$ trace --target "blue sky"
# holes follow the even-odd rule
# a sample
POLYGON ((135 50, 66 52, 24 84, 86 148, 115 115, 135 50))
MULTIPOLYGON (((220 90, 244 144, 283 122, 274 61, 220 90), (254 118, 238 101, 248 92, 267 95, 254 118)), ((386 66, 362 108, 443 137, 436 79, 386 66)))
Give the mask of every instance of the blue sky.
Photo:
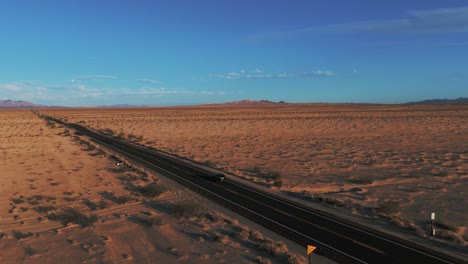
POLYGON ((214 103, 246 99, 263 99, 293 102, 346 102, 397 103, 434 98, 468 97, 468 0, 385 1, 364 0, 344 1, 274 1, 227 1, 65 0, 0 0, 0 99, 24 100, 42 104, 72 106, 88 106, 122 104, 145 105, 178 105, 214 103))

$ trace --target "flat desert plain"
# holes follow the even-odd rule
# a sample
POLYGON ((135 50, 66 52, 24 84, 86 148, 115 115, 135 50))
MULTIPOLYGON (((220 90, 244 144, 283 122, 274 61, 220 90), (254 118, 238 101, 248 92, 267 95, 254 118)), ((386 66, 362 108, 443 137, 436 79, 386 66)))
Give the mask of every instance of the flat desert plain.
MULTIPOLYGON (((116 165, 121 159, 61 126, 42 119, 29 110, 4 110, 0 111, 0 263, 224 263, 306 263, 302 249, 292 249, 273 233, 254 225, 245 220, 238 220, 210 202, 149 171, 124 162, 121 166, 116 165)), ((85 113, 100 121, 104 112, 93 110, 85 113)), ((130 126, 137 126, 141 115, 146 111, 139 110, 130 119, 137 121, 130 126)), ((322 257, 314 255, 315 263, 333 263, 322 257)), ((69 113, 69 110, 49 111, 55 114, 69 113)), ((83 114, 79 111, 71 110, 70 114, 83 114)))
POLYGON ((468 213, 468 105, 394 105, 267 104, 247 105, 232 104, 192 107, 121 109, 49 109, 42 112, 70 122, 79 123, 89 127, 218 168, 280 194, 355 217, 365 222, 378 224, 391 232, 406 234, 416 237, 421 241, 430 241, 452 246, 466 252, 468 213), (432 212, 436 213, 437 237, 429 237, 429 220, 432 212))

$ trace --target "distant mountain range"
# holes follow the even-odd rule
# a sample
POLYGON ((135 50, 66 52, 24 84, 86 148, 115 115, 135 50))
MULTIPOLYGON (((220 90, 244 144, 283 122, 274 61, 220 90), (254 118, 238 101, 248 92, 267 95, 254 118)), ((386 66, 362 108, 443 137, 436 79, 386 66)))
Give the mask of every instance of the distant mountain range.
POLYGON ((240 101, 227 102, 224 104, 281 104, 286 103, 285 101, 273 102, 274 101, 264 100, 242 100, 240 101))
MULTIPOLYGON (((456 99, 430 99, 421 101, 404 103, 404 105, 434 105, 457 104, 468 104, 468 98, 460 97, 456 99)), ((49 106, 36 104, 21 100, 17 101, 9 100, 2 100, 0 103, 0 108, 28 108, 51 107, 55 106, 49 106)), ((284 104, 288 104, 287 102, 283 101, 276 102, 267 100, 242 100, 240 101, 226 102, 225 105, 246 105, 244 106, 253 105, 284 104)), ((123 108, 132 107, 145 107, 142 105, 136 105, 118 104, 120 105, 98 106, 99 107, 123 108)))
POLYGON ((23 101, 4 100, 0 101, 0 108, 29 108, 40 107, 44 107, 46 106, 31 103, 26 101, 23 101))
POLYGON ((409 102, 405 104, 468 104, 468 98, 460 97, 456 99, 430 99, 421 101, 413 102, 409 102))

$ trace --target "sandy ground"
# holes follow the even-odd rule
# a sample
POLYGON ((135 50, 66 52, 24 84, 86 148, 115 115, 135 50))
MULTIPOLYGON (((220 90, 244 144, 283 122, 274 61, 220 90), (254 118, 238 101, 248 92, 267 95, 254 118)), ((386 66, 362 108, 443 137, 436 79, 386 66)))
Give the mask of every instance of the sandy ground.
POLYGON ((344 210, 372 221, 387 223, 390 231, 395 227, 419 237, 427 237, 430 212, 436 212, 438 235, 436 239, 465 251, 468 239, 467 225, 468 219, 466 194, 468 190, 468 106, 385 106, 363 105, 287 105, 239 106, 208 106, 176 108, 104 109, 75 109, 45 110, 48 114, 110 133, 230 172, 243 178, 304 201, 344 210))
MULTIPOLYGON (((206 200, 151 172, 129 165, 117 166, 115 157, 62 127, 46 122, 27 110, 0 110, 0 263, 224 263, 305 263, 303 249, 287 240, 282 241, 274 234, 228 212, 206 200)), ((314 254, 314 263, 333 263, 314 254)))

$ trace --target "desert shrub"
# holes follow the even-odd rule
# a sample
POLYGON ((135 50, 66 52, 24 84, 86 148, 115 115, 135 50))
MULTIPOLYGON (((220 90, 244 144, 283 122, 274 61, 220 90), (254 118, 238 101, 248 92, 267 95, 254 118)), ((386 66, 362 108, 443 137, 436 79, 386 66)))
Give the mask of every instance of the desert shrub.
POLYGON ((236 237, 242 240, 248 240, 249 238, 249 232, 247 230, 243 229, 238 233, 237 233, 236 237))
POLYGON ((87 147, 82 150, 86 151, 92 151, 96 149, 97 148, 93 145, 87 142, 82 145, 84 145, 87 147))
POLYGON ((64 208, 60 213, 47 215, 47 219, 55 221, 59 221, 64 225, 71 223, 79 224, 80 226, 84 227, 93 225, 98 219, 97 215, 93 214, 88 216, 83 214, 76 209, 72 208, 64 208))
POLYGON ((364 184, 372 184, 374 182, 374 178, 373 180, 372 176, 368 175, 360 175, 362 176, 358 176, 354 181, 357 183, 364 184))
POLYGON ((270 177, 271 178, 273 182, 273 186, 278 187, 278 188, 283 186, 283 175, 278 171, 273 171, 269 173, 270 177))
POLYGON ((279 188, 283 186, 283 181, 281 180, 276 180, 273 182, 273 186, 278 187, 279 188))
POLYGON ((151 183, 138 189, 141 194, 148 197, 155 197, 160 195, 166 191, 166 187, 155 182, 153 182, 151 183))
POLYGON ((98 204, 96 204, 99 209, 104 209, 108 207, 109 205, 109 203, 108 202, 104 200, 101 200, 96 203, 98 204))
POLYGON ((270 239, 266 239, 259 243, 259 249, 264 251, 271 255, 275 256, 289 252, 288 251, 287 246, 281 241, 276 242, 270 239))
POLYGON ((114 135, 115 133, 112 129, 108 128, 107 128, 100 130, 101 133, 110 135, 114 135))
POLYGON ((137 222, 150 227, 155 226, 161 226, 164 224, 162 218, 158 217, 142 217, 134 216, 133 219, 134 220, 137 222))
POLYGON ((96 152, 89 154, 92 156, 105 156, 106 154, 105 152, 100 149, 97 149, 96 152))
POLYGON ((16 204, 20 204, 25 202, 23 198, 21 197, 17 198, 13 198, 12 201, 12 202, 16 204))
POLYGON ((116 203, 120 204, 124 204, 132 201, 134 199, 128 195, 122 195, 120 196, 114 196, 112 201, 114 201, 116 203))
POLYGON ((451 231, 443 229, 442 230, 436 231, 436 237, 446 240, 454 242, 459 244, 463 244, 465 243, 464 240, 457 235, 451 231))
POLYGON ((13 237, 18 240, 26 238, 33 236, 33 233, 29 232, 27 233, 23 233, 20 231, 15 230, 14 232, 13 230, 13 237))
POLYGON ((307 262, 307 261, 304 257, 300 255, 295 254, 290 256, 289 256, 288 260, 288 264, 306 264, 307 262))
POLYGON ((125 137, 125 133, 121 130, 117 135, 116 137, 120 139, 123 139, 125 137))
POLYGON ((387 200, 385 201, 381 201, 379 202, 377 207, 376 210, 382 213, 390 215, 392 214, 396 214, 399 212, 400 208, 400 202, 395 200, 387 200))
POLYGON ((187 217, 196 216, 200 214, 201 210, 201 206, 198 204, 192 201, 182 201, 174 205, 174 207, 172 211, 173 214, 180 217, 187 217))
POLYGON ((37 251, 33 249, 29 246, 27 246, 24 248, 24 252, 26 256, 32 256, 38 253, 37 252, 37 251))
POLYGON ((329 205, 341 207, 346 207, 347 205, 346 203, 342 201, 335 198, 329 197, 327 197, 321 194, 311 194, 310 192, 306 191, 302 193, 315 200, 329 205))
POLYGON ((38 206, 33 208, 36 212, 41 213, 47 213, 49 212, 58 209, 54 206, 47 205, 45 206, 38 206))
POLYGON ((52 196, 37 195, 33 195, 33 196, 27 198, 29 204, 30 203, 32 205, 36 205, 40 202, 44 200, 48 202, 55 201, 56 201, 56 197, 52 196))
POLYGON ((100 194, 105 198, 112 201, 113 202, 119 204, 124 204, 134 200, 133 199, 132 197, 128 195, 124 195, 118 196, 116 195, 112 192, 105 191, 100 194))
POLYGON ((439 221, 435 221, 434 224, 435 227, 439 229, 450 230, 448 231, 458 232, 460 229, 461 228, 453 224, 438 222, 439 221))
POLYGON ((216 165, 216 163, 210 160, 207 160, 203 163, 206 165, 210 167, 215 167, 216 165))
POLYGON ((221 233, 216 232, 213 234, 212 241, 215 242, 221 242, 223 238, 223 235, 219 234, 221 233))
POLYGON ((267 259, 263 258, 259 256, 257 256, 255 260, 256 263, 265 264, 271 264, 271 261, 267 259))
POLYGON ((264 238, 261 232, 257 230, 253 230, 255 231, 250 231, 250 237, 255 240, 263 240, 264 238))
POLYGON ((84 199, 83 202, 86 206, 87 206, 92 210, 96 210, 97 208, 97 204, 94 202, 88 199, 84 199))
POLYGON ((278 171, 273 171, 269 173, 272 180, 274 181, 281 180, 283 178, 282 174, 278 171))

